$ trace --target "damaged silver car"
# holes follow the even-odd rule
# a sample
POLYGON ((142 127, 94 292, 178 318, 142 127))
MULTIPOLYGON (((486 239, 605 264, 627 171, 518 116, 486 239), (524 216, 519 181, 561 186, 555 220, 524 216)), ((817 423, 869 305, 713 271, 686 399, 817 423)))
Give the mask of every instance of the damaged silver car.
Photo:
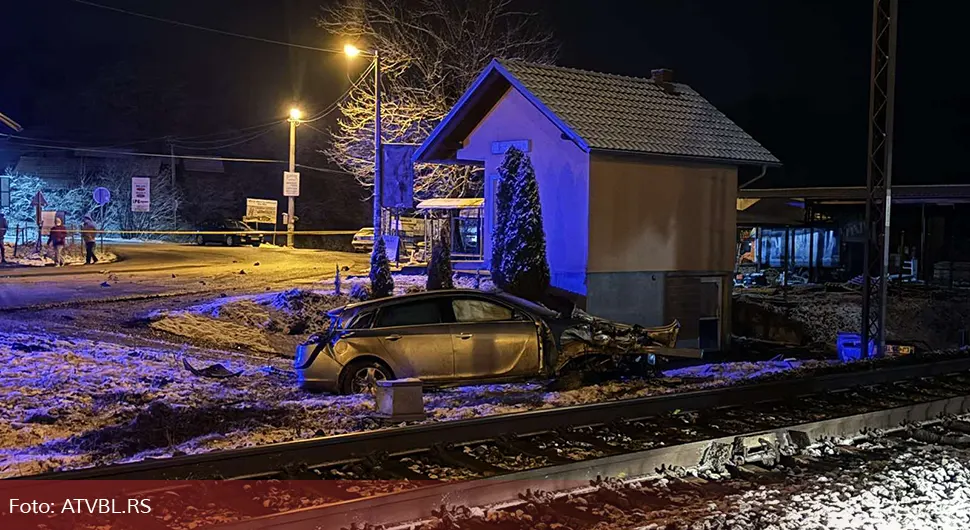
POLYGON ((329 312, 330 326, 328 332, 317 335, 297 348, 295 365, 302 386, 307 389, 348 394, 369 391, 378 379, 418 378, 430 386, 469 382, 502 382, 541 377, 554 377, 567 370, 587 369, 599 363, 614 362, 652 365, 664 357, 700 357, 700 351, 675 348, 680 325, 675 321, 667 326, 651 328, 621 324, 598 318, 575 309, 569 318, 540 305, 503 293, 486 293, 474 290, 442 290, 388 298, 348 305, 329 312))

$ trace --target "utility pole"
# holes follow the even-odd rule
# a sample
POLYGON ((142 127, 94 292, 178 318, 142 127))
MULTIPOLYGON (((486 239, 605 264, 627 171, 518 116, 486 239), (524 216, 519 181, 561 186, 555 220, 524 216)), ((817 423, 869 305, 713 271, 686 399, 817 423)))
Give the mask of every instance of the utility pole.
POLYGON ((898 14, 898 0, 874 0, 870 92, 867 188, 865 227, 866 239, 862 293, 861 346, 864 356, 868 354, 869 341, 874 342, 877 356, 885 353, 885 329, 888 294, 890 221, 891 217, 892 160, 898 14))
POLYGON ((382 208, 383 178, 382 171, 383 167, 382 160, 382 147, 381 96, 381 68, 379 51, 375 50, 374 56, 375 60, 375 159, 373 217, 374 239, 375 243, 383 237, 382 208))
MULTIPOLYGON (((293 107, 290 111, 289 125, 290 123, 289 156, 289 173, 295 173, 295 167, 296 126, 302 115, 299 109, 293 107)), ((288 196, 287 235, 287 247, 294 248, 294 232, 295 196, 288 196)))

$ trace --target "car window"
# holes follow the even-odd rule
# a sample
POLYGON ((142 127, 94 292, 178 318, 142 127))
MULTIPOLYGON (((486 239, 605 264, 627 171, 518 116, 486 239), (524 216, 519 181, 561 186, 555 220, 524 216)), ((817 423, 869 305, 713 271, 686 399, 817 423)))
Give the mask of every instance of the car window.
POLYGON ((437 324, 442 322, 442 317, 439 304, 436 300, 429 301, 413 302, 389 306, 381 309, 378 316, 377 327, 389 327, 418 325, 437 324))
POLYGON ((484 300, 474 299, 455 299, 452 303, 456 321, 459 322, 478 322, 507 321, 513 319, 513 312, 510 308, 484 300))
POLYGON ((368 312, 363 314, 357 315, 350 323, 347 329, 361 330, 362 329, 369 329, 373 323, 375 314, 374 312, 368 312))

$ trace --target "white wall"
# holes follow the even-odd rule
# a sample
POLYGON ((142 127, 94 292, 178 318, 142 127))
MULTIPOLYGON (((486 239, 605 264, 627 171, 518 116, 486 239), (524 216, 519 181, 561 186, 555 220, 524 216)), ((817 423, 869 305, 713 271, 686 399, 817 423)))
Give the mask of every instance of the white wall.
POLYGON ((589 212, 588 202, 589 180, 589 155, 571 141, 562 138, 562 131, 513 87, 507 92, 463 142, 464 147, 458 151, 458 159, 484 161, 486 180, 485 260, 489 260, 491 253, 491 236, 494 219, 494 194, 496 179, 504 154, 492 154, 492 143, 498 141, 531 140, 530 156, 539 186, 548 256, 553 286, 578 294, 586 294, 585 276, 586 272, 589 212))

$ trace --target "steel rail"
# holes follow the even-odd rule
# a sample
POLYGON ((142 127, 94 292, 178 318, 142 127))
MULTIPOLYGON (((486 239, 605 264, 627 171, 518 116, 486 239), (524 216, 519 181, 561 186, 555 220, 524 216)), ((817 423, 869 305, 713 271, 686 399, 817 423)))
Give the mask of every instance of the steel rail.
MULTIPOLYGON (((591 481, 601 477, 623 477, 626 483, 663 476, 658 470, 663 468, 704 469, 710 465, 707 458, 711 448, 736 446, 740 443, 748 447, 758 447, 764 440, 776 447, 794 446, 801 450, 821 439, 835 437, 855 437, 870 430, 891 431, 905 424, 923 424, 936 421, 940 415, 958 415, 970 411, 970 396, 960 396, 768 430, 763 430, 561 465, 522 471, 496 477, 430 486, 413 490, 346 501, 331 505, 301 509, 219 525, 214 528, 221 530, 253 530, 269 528, 277 530, 308 530, 346 528, 364 524, 386 528, 417 528, 432 515, 433 511, 445 505, 473 507, 515 506, 522 503, 518 495, 528 490, 561 493, 587 491, 591 481)), ((761 462, 765 456, 772 458, 775 454, 768 452, 750 455, 733 465, 761 462)))
MULTIPOLYGON (((940 375, 970 370, 970 356, 954 359, 893 366, 883 368, 735 386, 541 410, 347 434, 247 448, 67 471, 52 472, 10 479, 53 480, 80 480, 101 479, 124 480, 225 479, 299 478, 285 473, 296 468, 311 468, 331 463, 352 460, 379 453, 398 454, 430 448, 442 444, 470 443, 491 440, 499 436, 537 434, 571 426, 592 426, 655 416, 675 410, 699 410, 781 400, 799 396, 940 375)), ((9 482, 0 488, 17 486, 9 482)))

